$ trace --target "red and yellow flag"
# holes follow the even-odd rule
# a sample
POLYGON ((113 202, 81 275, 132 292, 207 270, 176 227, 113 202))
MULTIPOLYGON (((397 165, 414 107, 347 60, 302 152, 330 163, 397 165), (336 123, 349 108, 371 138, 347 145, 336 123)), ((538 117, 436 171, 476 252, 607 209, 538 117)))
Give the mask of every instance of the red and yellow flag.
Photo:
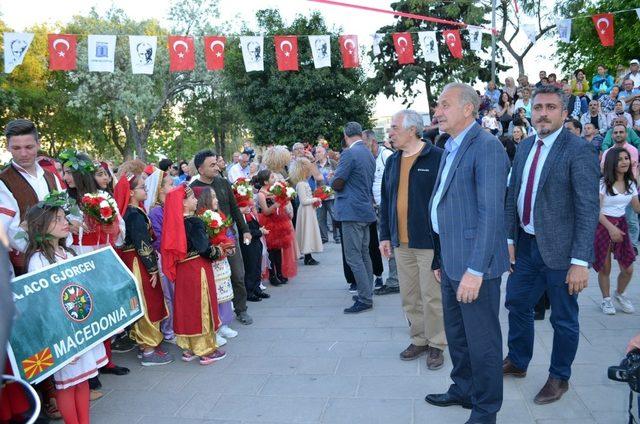
POLYGON ((54 361, 49 346, 41 351, 30 357, 22 361, 22 364, 26 378, 30 379, 38 375, 50 367, 54 364, 54 361))

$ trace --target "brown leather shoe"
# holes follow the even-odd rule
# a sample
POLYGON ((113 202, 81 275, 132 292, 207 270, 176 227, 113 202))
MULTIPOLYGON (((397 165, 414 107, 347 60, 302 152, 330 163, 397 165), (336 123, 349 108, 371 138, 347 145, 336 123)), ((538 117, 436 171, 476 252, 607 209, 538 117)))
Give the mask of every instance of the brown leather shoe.
POLYGON ((419 357, 423 354, 426 353, 429 347, 428 345, 424 346, 417 346, 411 343, 404 351, 400 353, 400 359, 404 361, 408 361, 413 360, 419 357))
POLYGON ((443 351, 435 347, 429 346, 427 354, 427 358, 426 360, 428 370, 436 370, 442 368, 444 361, 443 351))
POLYGON ((516 378, 522 378, 526 377, 526 371, 520 369, 516 367, 508 357, 506 357, 503 362, 503 375, 508 375, 512 376, 516 378))
POLYGON ((568 391, 568 381, 564 380, 557 379, 549 377, 547 381, 543 387, 535 397, 533 402, 540 405, 552 403, 560 399, 564 393, 568 391))

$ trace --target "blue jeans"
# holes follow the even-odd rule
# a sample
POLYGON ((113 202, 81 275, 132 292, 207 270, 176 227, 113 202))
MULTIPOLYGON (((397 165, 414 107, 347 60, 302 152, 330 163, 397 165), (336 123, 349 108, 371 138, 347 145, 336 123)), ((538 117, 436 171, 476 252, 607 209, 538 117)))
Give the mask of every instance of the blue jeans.
POLYGON ((505 305, 509 312, 508 356, 515 366, 522 370, 526 370, 532 357, 534 341, 534 307, 546 289, 551 305, 550 322, 554 330, 553 345, 549 372, 551 377, 567 381, 571 374, 571 366, 576 354, 579 338, 579 331, 577 294, 569 295, 566 279, 568 269, 554 270, 547 267, 543 261, 535 238, 521 231, 516 250, 516 261, 513 273, 508 277, 505 305))

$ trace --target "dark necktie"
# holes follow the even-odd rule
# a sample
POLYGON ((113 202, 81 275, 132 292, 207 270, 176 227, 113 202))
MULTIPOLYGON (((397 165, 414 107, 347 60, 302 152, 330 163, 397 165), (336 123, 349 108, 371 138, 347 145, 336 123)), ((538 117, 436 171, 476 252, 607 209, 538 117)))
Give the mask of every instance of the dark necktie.
POLYGON ((543 144, 542 140, 537 140, 537 146, 536 151, 530 168, 526 187, 524 203, 524 208, 522 222, 526 227, 530 222, 532 195, 536 171, 537 166, 541 150, 543 144))

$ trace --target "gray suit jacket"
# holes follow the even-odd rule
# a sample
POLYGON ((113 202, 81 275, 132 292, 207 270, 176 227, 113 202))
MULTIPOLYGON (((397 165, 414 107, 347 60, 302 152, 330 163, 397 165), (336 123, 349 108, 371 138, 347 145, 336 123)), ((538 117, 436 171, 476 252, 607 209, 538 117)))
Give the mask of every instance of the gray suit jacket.
MULTIPOLYGON (((436 251, 440 261, 440 265, 451 279, 459 281, 468 268, 484 273, 484 279, 498 278, 508 270, 509 264, 507 245, 504 229, 504 203, 509 165, 509 160, 500 142, 491 134, 481 129, 478 124, 474 124, 464 138, 454 159, 445 182, 441 199, 437 207, 439 235, 435 234, 439 242, 436 251)), ((439 186, 446 155, 442 157, 435 187, 439 186)))
MULTIPOLYGON (((599 217, 599 187, 600 171, 591 144, 563 129, 551 148, 543 167, 533 207, 533 216, 537 242, 543 261, 549 268, 558 270, 569 269, 571 257, 591 263, 594 258, 594 239, 599 217)), ((511 179, 507 193, 506 208, 506 226, 508 238, 513 239, 516 244, 521 227, 521 223, 517 208, 517 201, 522 183, 525 163, 535 141, 535 137, 529 137, 522 142, 514 157, 511 179)))

